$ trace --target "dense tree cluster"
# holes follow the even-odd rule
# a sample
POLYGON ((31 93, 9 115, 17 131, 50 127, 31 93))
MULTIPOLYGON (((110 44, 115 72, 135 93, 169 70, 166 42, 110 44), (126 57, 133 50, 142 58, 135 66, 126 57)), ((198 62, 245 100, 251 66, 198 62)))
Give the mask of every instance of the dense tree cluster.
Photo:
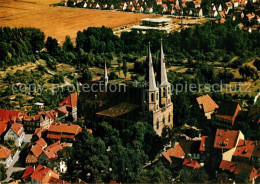
MULTIPOLYGON (((160 137, 156 135, 152 128, 152 126, 147 123, 139 122, 129 127, 128 129, 120 131, 112 127, 110 124, 104 122, 98 124, 94 135, 87 133, 89 132, 84 131, 77 137, 77 141, 73 144, 73 148, 65 149, 63 154, 65 154, 66 161, 68 165, 68 172, 64 177, 72 181, 78 177, 90 182, 107 182, 111 180, 123 182, 141 182, 149 175, 160 175, 160 178, 165 178, 165 181, 168 181, 164 175, 170 175, 166 168, 162 165, 157 166, 163 170, 158 169, 151 171, 146 171, 143 167, 149 160, 153 160, 162 149, 163 147, 162 141, 160 137)), ((161 182, 161 179, 157 180, 161 182)))
POLYGON ((43 32, 42 33, 39 29, 31 28, 14 28, 12 29, 8 27, 3 27, 5 28, 0 27, 0 67, 4 67, 12 65, 16 65, 22 63, 30 61, 35 61, 35 56, 33 55, 37 52, 35 51, 40 51, 44 46, 44 40, 45 36, 43 32))

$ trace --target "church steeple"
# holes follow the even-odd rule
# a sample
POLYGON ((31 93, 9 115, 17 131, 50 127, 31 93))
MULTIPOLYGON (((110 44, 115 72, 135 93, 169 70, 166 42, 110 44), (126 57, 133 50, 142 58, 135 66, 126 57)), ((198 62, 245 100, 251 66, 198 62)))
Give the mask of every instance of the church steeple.
POLYGON ((107 90, 108 78, 107 69, 106 65, 106 61, 105 60, 104 71, 104 84, 105 90, 107 90))
POLYGON ((160 74, 161 72, 160 81, 160 85, 166 85, 170 84, 168 82, 167 73, 164 60, 164 55, 163 50, 162 39, 161 42, 161 49, 160 64, 160 70, 161 68, 160 74))
POLYGON ((158 90, 158 87, 157 89, 156 84, 154 72, 152 60, 152 56, 150 48, 150 42, 149 44, 149 56, 148 54, 149 60, 148 62, 149 66, 149 82, 148 80, 149 84, 149 91, 153 91, 158 90))
POLYGON ((148 57, 148 78, 147 82, 149 82, 149 87, 144 90, 143 93, 143 107, 144 111, 154 112, 159 110, 159 90, 156 85, 156 83, 153 66, 152 60, 152 56, 150 48, 150 44, 149 42, 148 57))
POLYGON ((171 102, 171 86, 169 82, 168 81, 166 68, 164 60, 164 55, 163 50, 162 39, 161 41, 161 49, 160 66, 160 106, 163 107, 164 107, 170 104, 171 102))

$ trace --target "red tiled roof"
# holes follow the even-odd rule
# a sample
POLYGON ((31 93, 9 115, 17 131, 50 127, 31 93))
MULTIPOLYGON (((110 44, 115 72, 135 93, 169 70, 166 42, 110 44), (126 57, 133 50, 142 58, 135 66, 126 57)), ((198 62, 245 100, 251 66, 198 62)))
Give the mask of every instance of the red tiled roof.
POLYGON ((0 159, 4 159, 8 158, 11 154, 11 150, 1 145, 0 146, 0 159))
POLYGON ((245 163, 236 163, 228 161, 222 160, 220 165, 219 168, 223 170, 226 170, 230 172, 236 174, 234 175, 238 175, 242 173, 247 174, 250 179, 250 181, 255 178, 259 176, 260 173, 252 166, 245 163))
POLYGON ((206 138, 207 140, 208 136, 202 136, 201 142, 199 150, 201 151, 205 151, 207 149, 205 148, 206 146, 205 142, 206 144, 206 138))
POLYGON ((45 151, 44 152, 48 159, 52 160, 56 160, 58 157, 58 152, 62 150, 65 146, 66 148, 66 143, 62 143, 59 141, 58 141, 53 144, 47 147, 45 151))
POLYGON ((36 140, 36 144, 40 146, 42 148, 46 147, 47 145, 47 144, 43 138, 40 138, 37 142, 36 140))
POLYGON ((185 158, 183 162, 183 165, 188 167, 192 167, 194 169, 192 170, 199 169, 201 167, 199 163, 195 160, 190 160, 192 159, 185 158))
POLYGON ((183 159, 186 154, 185 153, 179 144, 178 144, 173 148, 171 148, 161 154, 171 163, 172 162, 171 157, 173 157, 183 159))
POLYGON ((6 131, 8 124, 9 121, 7 120, 1 120, 0 123, 0 136, 6 131))
POLYGON ((238 140, 239 131, 233 130, 228 130, 218 129, 216 132, 214 144, 214 148, 219 148, 230 149, 236 146, 237 138, 238 140))
POLYGON ((40 156, 43 151, 42 147, 37 144, 34 146, 32 146, 31 151, 37 158, 40 156))
POLYGON ((240 139, 237 146, 235 151, 233 155, 233 156, 244 157, 248 158, 250 159, 254 150, 255 146, 255 142, 253 141, 248 140, 244 140, 240 139))
POLYGON ((67 133, 76 135, 82 131, 82 128, 78 125, 73 124, 59 123, 54 123, 49 127, 48 131, 48 135, 47 136, 51 133, 49 132, 62 133, 60 134, 64 133, 67 133))
POLYGON ((19 138, 21 135, 24 131, 23 125, 18 123, 13 123, 11 127, 11 129, 19 138))
POLYGON ((34 180, 41 181, 43 183, 48 183, 52 177, 58 178, 59 180, 59 174, 44 166, 40 165, 39 164, 31 176, 34 180))
POLYGON ((68 182, 57 178, 51 177, 48 183, 51 184, 71 184, 68 182))
POLYGON ((34 168, 31 166, 27 166, 26 169, 21 178, 23 179, 27 179, 31 176, 34 171, 34 168))
POLYGON ((0 120, 9 120, 13 119, 15 120, 24 115, 25 114, 18 111, 9 110, 1 109, 0 109, 0 120))
POLYGON ((77 107, 77 100, 78 96, 76 91, 75 93, 73 93, 71 94, 60 103, 59 106, 61 106, 65 105, 69 107, 77 107))
POLYGON ((58 107, 58 111, 64 114, 67 114, 68 112, 65 104, 64 106, 58 107))
POLYGON ((204 113, 211 112, 218 108, 219 108, 219 107, 208 94, 206 95, 201 96, 196 99, 199 105, 202 105, 204 112, 204 113))

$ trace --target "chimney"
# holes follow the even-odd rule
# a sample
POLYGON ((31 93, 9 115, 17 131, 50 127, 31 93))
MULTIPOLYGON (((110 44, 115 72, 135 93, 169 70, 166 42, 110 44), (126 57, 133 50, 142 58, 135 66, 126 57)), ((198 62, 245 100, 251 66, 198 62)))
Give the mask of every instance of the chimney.
POLYGON ((34 164, 33 169, 35 172, 35 166, 34 164))

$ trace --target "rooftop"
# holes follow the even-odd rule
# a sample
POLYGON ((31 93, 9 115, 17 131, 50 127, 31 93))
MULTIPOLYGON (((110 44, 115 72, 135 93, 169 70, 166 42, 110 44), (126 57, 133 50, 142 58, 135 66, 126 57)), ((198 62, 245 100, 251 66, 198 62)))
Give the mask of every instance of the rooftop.
POLYGON ((206 113, 210 112, 215 111, 215 109, 219 108, 219 107, 211 97, 208 94, 206 95, 201 96, 196 99, 199 105, 201 105, 203 107, 204 113, 206 113))
POLYGON ((216 132, 214 144, 214 148, 219 148, 219 149, 223 148, 226 149, 230 149, 236 146, 237 138, 238 140, 239 131, 233 130, 228 130, 218 129, 216 132))

